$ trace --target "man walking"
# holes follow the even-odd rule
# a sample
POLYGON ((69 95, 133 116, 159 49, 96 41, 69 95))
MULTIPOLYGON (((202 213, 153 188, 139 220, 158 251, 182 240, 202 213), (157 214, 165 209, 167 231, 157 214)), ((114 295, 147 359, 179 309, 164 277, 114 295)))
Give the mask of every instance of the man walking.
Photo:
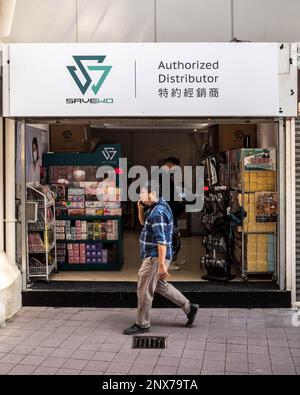
POLYGON ((172 259, 172 252, 173 218, 171 209, 166 201, 160 197, 160 188, 158 182, 150 181, 143 185, 140 195, 140 201, 138 202, 139 220, 144 225, 140 237, 141 257, 143 261, 138 273, 138 285, 137 289, 138 303, 136 323, 123 331, 124 334, 133 335, 149 331, 150 327, 150 312, 155 291, 182 308, 187 316, 187 321, 186 326, 189 327, 193 324, 199 306, 191 303, 184 295, 173 286, 166 281, 169 276, 168 268, 172 259), (145 214, 143 205, 149 207, 145 214))

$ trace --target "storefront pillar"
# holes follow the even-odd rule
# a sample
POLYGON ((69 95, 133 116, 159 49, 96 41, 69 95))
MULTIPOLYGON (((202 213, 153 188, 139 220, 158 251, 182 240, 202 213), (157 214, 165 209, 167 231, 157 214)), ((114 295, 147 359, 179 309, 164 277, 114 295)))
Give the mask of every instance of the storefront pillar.
POLYGON ((296 304, 296 236, 295 219, 296 215, 295 196, 295 118, 286 119, 285 124, 286 159, 285 163, 286 169, 286 180, 285 178, 286 186, 286 228, 286 288, 291 290, 291 300, 292 306, 296 304))
POLYGON ((16 265, 15 232, 15 202, 14 195, 15 165, 14 158, 15 154, 14 137, 14 121, 6 122, 5 137, 5 144, 4 141, 3 118, 0 118, 0 308, 1 314, 5 316, 0 318, 10 319, 21 308, 21 274, 16 265))

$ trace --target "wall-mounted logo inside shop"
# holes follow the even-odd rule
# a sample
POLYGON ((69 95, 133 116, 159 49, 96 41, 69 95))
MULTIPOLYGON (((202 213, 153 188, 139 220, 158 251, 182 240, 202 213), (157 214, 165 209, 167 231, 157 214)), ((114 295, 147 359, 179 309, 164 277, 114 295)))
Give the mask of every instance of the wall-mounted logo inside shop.
POLYGON ((113 147, 104 147, 104 150, 103 148, 102 152, 104 156, 107 160, 112 160, 116 154, 117 152, 115 148, 113 147))
MULTIPOLYGON (((94 55, 84 56, 74 55, 73 58, 77 66, 66 66, 74 81, 82 94, 84 95, 88 92, 93 92, 94 96, 96 96, 110 72, 113 66, 101 64, 105 61, 106 56, 102 55, 94 55)), ((67 104, 83 103, 98 104, 113 104, 113 98, 102 98, 94 97, 92 98, 67 98, 66 101, 67 104)))
POLYGON ((244 132, 241 130, 235 130, 234 134, 237 140, 242 140, 244 136, 244 132))
POLYGON ((63 132, 63 136, 65 141, 69 141, 70 140, 72 136, 72 132, 68 130, 66 130, 63 132))

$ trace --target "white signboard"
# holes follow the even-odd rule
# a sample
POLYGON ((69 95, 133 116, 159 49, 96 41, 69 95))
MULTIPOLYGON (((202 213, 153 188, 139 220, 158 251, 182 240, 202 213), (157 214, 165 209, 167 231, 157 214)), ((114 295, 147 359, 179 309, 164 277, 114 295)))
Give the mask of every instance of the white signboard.
POLYGON ((8 47, 9 69, 9 99, 5 110, 7 116, 33 117, 114 116, 194 116, 279 116, 278 79, 278 46, 272 43, 178 43, 104 44, 13 44, 8 47))

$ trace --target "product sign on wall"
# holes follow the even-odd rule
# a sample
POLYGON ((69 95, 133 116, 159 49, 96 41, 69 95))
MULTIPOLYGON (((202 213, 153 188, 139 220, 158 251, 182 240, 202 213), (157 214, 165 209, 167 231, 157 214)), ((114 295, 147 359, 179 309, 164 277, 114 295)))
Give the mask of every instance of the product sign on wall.
POLYGON ((9 69, 9 94, 5 109, 7 116, 49 116, 53 117, 104 116, 272 116, 279 115, 278 73, 278 44, 270 43, 166 43, 107 44, 13 44, 8 47, 9 69))

